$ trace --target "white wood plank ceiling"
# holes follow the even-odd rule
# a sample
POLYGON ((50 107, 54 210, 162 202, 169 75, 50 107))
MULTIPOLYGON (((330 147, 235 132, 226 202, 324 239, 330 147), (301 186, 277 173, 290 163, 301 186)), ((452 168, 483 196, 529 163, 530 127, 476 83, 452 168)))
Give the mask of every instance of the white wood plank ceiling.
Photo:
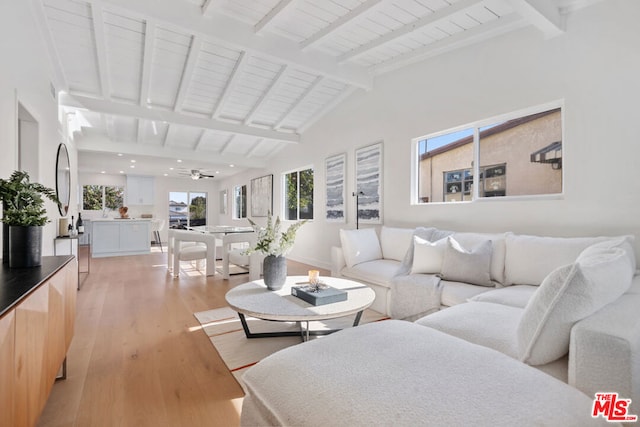
MULTIPOLYGON (((357 89, 373 90, 376 75, 531 24, 548 37, 563 34, 563 14, 592 0, 158 0, 32 0, 55 64, 59 89, 65 90, 59 101, 78 129, 77 138, 79 151, 132 154, 185 159, 217 169, 232 162, 240 167, 260 167, 289 144, 299 144, 306 129, 357 89)), ((150 170, 146 173, 161 174, 162 170, 150 170)), ((87 164, 85 171, 97 168, 87 164)))

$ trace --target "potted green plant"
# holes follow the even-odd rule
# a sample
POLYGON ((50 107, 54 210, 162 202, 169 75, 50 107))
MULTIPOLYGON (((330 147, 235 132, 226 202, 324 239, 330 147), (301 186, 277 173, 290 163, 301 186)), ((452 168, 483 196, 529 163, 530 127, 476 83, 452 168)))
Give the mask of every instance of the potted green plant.
POLYGON ((265 284, 269 290, 278 290, 282 288, 285 282, 287 274, 286 260, 285 256, 289 253, 293 246, 297 231, 307 220, 300 221, 292 225, 284 232, 280 232, 281 222, 279 216, 273 223, 271 212, 268 212, 267 221, 267 225, 264 229, 248 218, 248 220, 257 236, 257 241, 255 246, 247 251, 247 253, 260 252, 266 255, 263 262, 263 276, 265 284))
POLYGON ((43 196, 60 205, 55 191, 38 183, 31 182, 28 173, 24 171, 14 171, 8 180, 0 179, 0 198, 3 204, 3 263, 8 260, 10 268, 32 267, 41 265, 42 241, 42 228, 49 221, 45 207, 43 196))

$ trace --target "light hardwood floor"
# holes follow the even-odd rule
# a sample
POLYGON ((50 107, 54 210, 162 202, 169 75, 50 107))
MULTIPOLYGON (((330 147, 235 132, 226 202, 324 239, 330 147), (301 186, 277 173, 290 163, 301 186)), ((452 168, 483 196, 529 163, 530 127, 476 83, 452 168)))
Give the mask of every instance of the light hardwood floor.
MULTIPOLYGON (((232 287, 248 280, 248 275, 238 275, 225 282, 220 275, 208 278, 185 263, 179 279, 173 279, 167 271, 167 252, 148 255, 92 259, 90 274, 81 274, 82 289, 78 292, 75 333, 68 355, 68 376, 66 380, 57 381, 37 426, 133 426, 173 426, 237 426, 244 392, 227 369, 192 313, 225 306, 224 294, 232 287)), ((289 274, 306 274, 310 266, 288 261, 289 274)), ((323 276, 329 272, 321 270, 323 276)))

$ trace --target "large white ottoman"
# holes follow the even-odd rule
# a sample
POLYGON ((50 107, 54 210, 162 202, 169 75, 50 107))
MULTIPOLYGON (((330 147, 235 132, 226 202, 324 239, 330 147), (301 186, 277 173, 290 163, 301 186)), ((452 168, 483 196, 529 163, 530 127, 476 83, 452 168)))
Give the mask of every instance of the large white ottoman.
POLYGON ((390 320, 357 327, 286 349, 269 356, 247 371, 243 377, 247 390, 240 423, 245 426, 269 425, 322 426, 413 426, 419 425, 476 426, 571 426, 612 425, 599 418, 591 418, 592 399, 574 388, 558 380, 497 351, 471 343, 430 328, 402 321, 390 320))

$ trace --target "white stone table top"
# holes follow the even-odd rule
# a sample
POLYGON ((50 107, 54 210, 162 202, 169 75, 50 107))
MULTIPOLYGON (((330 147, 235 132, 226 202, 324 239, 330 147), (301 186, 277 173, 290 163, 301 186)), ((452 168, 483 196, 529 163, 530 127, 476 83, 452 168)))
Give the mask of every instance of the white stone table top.
POLYGON ((314 306, 297 297, 291 295, 291 286, 302 286, 308 284, 307 276, 288 276, 285 284, 281 290, 271 291, 266 288, 263 280, 258 280, 242 284, 230 290, 226 295, 227 303, 237 312, 254 317, 267 320, 290 321, 304 321, 323 320, 346 316, 359 312, 369 307, 375 299, 375 292, 366 285, 346 279, 330 277, 321 277, 321 282, 338 289, 348 290, 348 297, 346 301, 314 306))

